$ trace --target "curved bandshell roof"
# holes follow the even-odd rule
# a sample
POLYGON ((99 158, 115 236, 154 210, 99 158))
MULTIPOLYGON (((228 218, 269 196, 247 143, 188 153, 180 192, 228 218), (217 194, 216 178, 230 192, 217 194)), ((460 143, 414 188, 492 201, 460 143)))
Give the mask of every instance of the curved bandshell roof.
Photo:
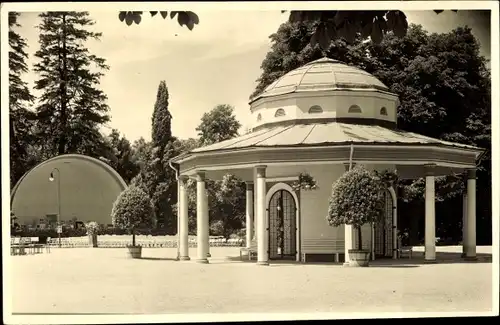
POLYGON ((58 213, 58 185, 60 184, 61 221, 69 221, 75 218, 81 221, 95 221, 101 224, 110 224, 113 204, 118 196, 127 186, 124 180, 111 166, 100 160, 88 156, 76 154, 67 154, 58 156, 45 161, 34 167, 21 178, 13 189, 11 195, 11 208, 21 224, 31 224, 34 220, 38 220, 49 214, 53 215, 58 213), (48 180, 53 172, 54 181, 48 180), (60 183, 56 180, 59 176, 60 183))
POLYGON ((322 91, 340 89, 371 89, 376 90, 389 91, 388 87, 375 77, 367 72, 339 61, 327 58, 323 58, 318 60, 313 61, 286 74, 271 84, 259 95, 252 100, 260 98, 287 94, 295 92, 322 91))

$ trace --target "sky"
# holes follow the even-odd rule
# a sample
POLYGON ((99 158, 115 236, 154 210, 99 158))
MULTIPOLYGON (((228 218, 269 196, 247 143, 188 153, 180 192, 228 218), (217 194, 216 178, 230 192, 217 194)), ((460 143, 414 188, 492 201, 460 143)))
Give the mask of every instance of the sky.
MULTIPOLYGON (((91 52, 106 59, 110 68, 102 79, 100 87, 107 95, 110 109, 111 121, 103 131, 108 134, 114 127, 132 141, 142 138, 151 139, 151 119, 158 86, 161 80, 165 80, 169 91, 169 109, 173 116, 172 127, 173 135, 183 139, 197 136, 196 129, 203 114, 219 104, 229 104, 235 107, 236 118, 243 124, 242 132, 250 126, 248 98, 256 86, 256 80, 261 74, 260 66, 271 46, 269 37, 289 17, 278 10, 212 11, 196 11, 200 18, 200 23, 191 31, 169 19, 164 20, 157 16, 153 18, 146 14, 140 24, 129 26, 118 20, 118 11, 88 11, 95 22, 93 29, 103 33, 100 41, 90 41, 86 44, 91 52)), ((468 25, 482 46, 481 51, 486 58, 490 58, 490 27, 489 16, 467 11, 452 12, 446 11, 438 15, 431 11, 405 11, 410 23, 420 24, 430 32, 447 32, 457 27, 468 25)), ((38 13, 26 12, 21 14, 19 33, 27 39, 30 68, 36 60, 32 55, 38 48, 38 13)), ((32 87, 37 75, 29 71, 24 78, 32 87)))

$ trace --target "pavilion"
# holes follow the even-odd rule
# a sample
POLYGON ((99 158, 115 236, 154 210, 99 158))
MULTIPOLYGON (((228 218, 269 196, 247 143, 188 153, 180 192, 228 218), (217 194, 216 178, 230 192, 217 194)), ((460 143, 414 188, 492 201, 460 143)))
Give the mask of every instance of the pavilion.
MULTIPOLYGON (((268 265, 270 260, 289 258, 298 261, 321 260, 348 262, 348 249, 354 248, 356 233, 351 226, 331 227, 326 220, 329 199, 332 185, 345 171, 349 163, 362 164, 366 167, 378 171, 389 170, 396 171, 400 179, 425 178, 425 261, 436 261, 435 220, 435 176, 463 174, 466 178, 467 192, 464 196, 463 243, 465 258, 474 259, 476 254, 476 162, 484 152, 481 148, 444 141, 397 129, 397 110, 400 100, 383 83, 369 73, 335 60, 322 58, 290 72, 271 84, 259 95, 251 100, 250 108, 254 124, 251 132, 233 139, 195 149, 173 158, 170 162, 177 165, 179 173, 180 260, 189 260, 188 249, 188 201, 185 182, 190 177, 197 180, 197 262, 208 263, 209 234, 208 205, 204 181, 221 179, 224 174, 231 173, 243 179, 247 185, 247 210, 246 223, 248 248, 256 240, 258 265, 268 265), (307 173, 317 181, 319 188, 312 191, 294 190, 291 185, 303 173, 307 173)), ((386 217, 378 224, 362 227, 363 249, 370 249, 372 258, 383 256, 397 258, 398 241, 396 193, 392 187, 386 192, 386 217)))

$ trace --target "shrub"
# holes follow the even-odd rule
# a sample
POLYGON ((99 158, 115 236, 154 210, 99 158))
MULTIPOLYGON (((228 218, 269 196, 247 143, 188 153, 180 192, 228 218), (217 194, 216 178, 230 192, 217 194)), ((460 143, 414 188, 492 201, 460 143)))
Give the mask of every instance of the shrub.
POLYGON ((136 229, 140 227, 151 227, 154 218, 153 217, 154 212, 151 200, 145 192, 136 186, 130 186, 119 195, 113 206, 112 213, 112 220, 113 226, 123 229, 127 229, 132 234, 133 238, 132 246, 135 246, 135 239, 136 229))
POLYGON ((100 228, 98 223, 94 221, 92 221, 85 224, 85 228, 87 232, 88 235, 92 236, 97 234, 100 228))
POLYGON ((341 225, 351 225, 358 230, 358 248, 362 249, 361 228, 364 224, 377 221, 382 215, 384 210, 383 201, 383 194, 386 186, 377 173, 366 170, 363 166, 359 165, 343 174, 332 186, 332 194, 329 201, 329 206, 327 218, 330 226, 337 227, 341 225))
POLYGON ((224 228, 224 222, 221 220, 217 220, 210 223, 210 235, 213 236, 223 236, 224 234, 225 229, 224 228))

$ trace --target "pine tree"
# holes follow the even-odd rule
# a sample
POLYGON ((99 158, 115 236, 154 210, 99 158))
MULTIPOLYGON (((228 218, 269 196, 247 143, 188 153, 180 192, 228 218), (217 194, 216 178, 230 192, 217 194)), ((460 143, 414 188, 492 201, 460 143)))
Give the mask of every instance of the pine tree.
POLYGON ((33 164, 29 152, 29 145, 33 142, 31 131, 33 114, 26 106, 31 104, 34 98, 29 89, 26 82, 21 79, 21 75, 29 70, 25 61, 29 57, 25 50, 27 46, 26 40, 17 33, 15 28, 20 27, 18 20, 20 14, 16 12, 9 12, 9 78, 9 109, 10 131, 10 178, 12 187, 33 164))
POLYGON ((86 29, 95 24, 87 12, 47 12, 39 15, 42 21, 38 27, 40 31, 39 41, 40 49, 34 54, 40 61, 34 65, 34 69, 40 76, 35 83, 35 88, 42 91, 37 108, 37 136, 44 141, 45 149, 53 155, 71 153, 78 153, 96 156, 104 145, 104 137, 99 131, 100 126, 109 121, 108 112, 109 108, 106 103, 107 97, 98 87, 103 71, 108 69, 104 59, 90 53, 84 44, 91 39, 100 39, 101 33, 91 32, 86 29))
POLYGON ((169 165, 169 159, 175 156, 178 153, 174 146, 175 139, 172 135, 171 128, 171 122, 172 116, 168 109, 168 103, 169 96, 167 87, 165 81, 161 81, 158 88, 157 97, 152 118, 152 133, 151 150, 148 154, 147 159, 148 163, 143 165, 141 172, 137 177, 132 180, 132 184, 139 186, 150 195, 153 203, 157 226, 163 225, 169 234, 175 234, 177 229, 175 216, 173 213, 173 207, 177 201, 177 185, 174 172, 169 165))

